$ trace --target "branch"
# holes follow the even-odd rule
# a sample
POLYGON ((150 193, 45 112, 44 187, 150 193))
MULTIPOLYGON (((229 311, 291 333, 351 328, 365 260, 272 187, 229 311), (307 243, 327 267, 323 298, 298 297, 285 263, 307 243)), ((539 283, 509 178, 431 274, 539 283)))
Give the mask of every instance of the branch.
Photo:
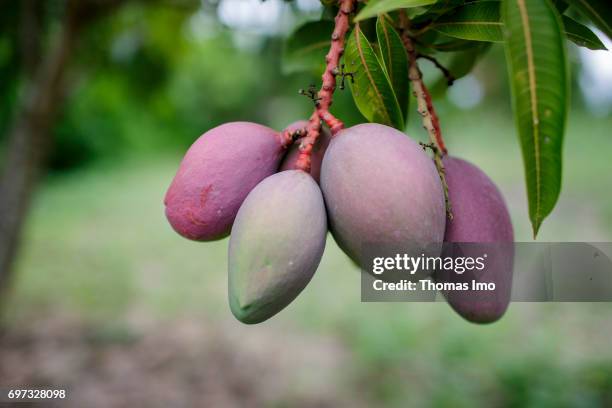
POLYGON ((447 217, 451 220, 453 219, 452 208, 448 192, 448 184, 446 180, 446 173, 444 165, 442 161, 442 156, 440 152, 434 143, 428 144, 423 143, 419 142, 425 151, 426 147, 431 149, 433 153, 434 163, 438 172, 439 176, 443 189, 445 201, 446 211, 447 217))
POLYGON ((20 14, 20 31, 19 35, 22 69, 29 81, 34 75, 40 62, 42 32, 41 3, 36 0, 22 0, 20 14))
POLYGON ((444 77, 446 78, 448 86, 452 86, 455 80, 455 78, 449 70, 445 67, 435 58, 431 56, 424 54, 417 53, 417 58, 422 58, 427 60, 433 63, 437 69, 438 68, 441 71, 444 77))
POLYGON ((447 152, 442 136, 438 117, 434 108, 431 96, 423 81, 421 72, 417 61, 418 55, 408 31, 410 22, 404 10, 401 10, 400 14, 401 30, 401 37, 408 55, 409 61, 409 78, 413 88, 413 92, 417 100, 418 111, 422 118, 423 127, 427 130, 431 143, 430 145, 424 145, 424 147, 429 147, 433 150, 434 160, 443 188, 447 215, 449 219, 453 218, 448 192, 448 186, 446 180, 446 176, 442 158, 447 152))
POLYGON ((307 128, 305 127, 291 130, 293 129, 285 129, 279 133, 279 139, 280 143, 283 147, 287 147, 291 144, 297 140, 306 136, 307 134, 307 128))
POLYGON ((300 142, 300 153, 296 165, 297 168, 309 172, 311 164, 311 155, 313 147, 319 137, 321 126, 321 121, 325 122, 331 130, 332 135, 343 129, 344 125, 341 121, 332 115, 329 111, 336 86, 336 77, 339 73, 339 62, 344 50, 345 37, 349 27, 349 16, 352 12, 354 8, 356 0, 339 0, 339 10, 335 20, 335 27, 331 37, 331 44, 330 49, 326 57, 326 68, 322 76, 322 86, 319 92, 314 111, 309 121, 307 129, 307 134, 300 142))
POLYGON ((448 154, 442 136, 438 118, 433 105, 431 96, 423 81, 421 72, 418 65, 417 59, 419 55, 416 50, 409 32, 410 25, 410 21, 404 9, 400 10, 400 18, 401 38, 408 55, 409 61, 409 78, 413 87, 413 93, 417 99, 418 111, 422 118, 423 126, 428 132, 430 139, 443 155, 448 154))
POLYGON ((405 31, 401 36, 409 58, 409 78, 413 87, 413 92, 417 100, 417 108, 419 113, 422 117, 423 127, 427 130, 431 140, 443 155, 447 154, 447 150, 442 136, 438 117, 432 102, 431 96, 423 81, 421 72, 418 66, 417 59, 417 54, 411 39, 405 31))
POLYGON ((57 113, 61 106, 67 83, 66 79, 69 63, 81 34, 88 23, 121 3, 117 0, 91 0, 96 7, 96 13, 88 7, 89 2, 81 0, 68 0, 65 4, 65 14, 59 30, 53 34, 50 47, 41 57, 34 72, 30 75, 21 101, 7 136, 5 157, 0 174, 0 250, 0 303, 9 284, 11 268, 18 248, 22 225, 28 209, 37 180, 44 168, 44 162, 52 143, 50 132, 57 113))

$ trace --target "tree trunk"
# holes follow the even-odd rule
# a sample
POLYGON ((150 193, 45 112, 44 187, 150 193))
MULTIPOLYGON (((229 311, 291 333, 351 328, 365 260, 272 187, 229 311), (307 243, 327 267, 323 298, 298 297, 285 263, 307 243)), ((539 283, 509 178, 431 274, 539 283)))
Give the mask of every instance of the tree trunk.
POLYGON ((22 29, 25 34, 36 38, 22 38, 22 47, 27 47, 29 55, 24 55, 24 73, 33 73, 22 105, 8 134, 6 154, 3 171, 0 177, 0 303, 4 300, 10 282, 11 272, 19 245, 21 232, 29 207, 37 180, 44 167, 45 160, 52 145, 50 134, 56 114, 61 106, 66 87, 65 78, 69 60, 77 42, 79 32, 93 21, 111 12, 123 4, 125 0, 67 0, 66 5, 66 14, 60 31, 53 45, 42 59, 38 58, 40 50, 35 41, 42 37, 41 33, 29 31, 42 25, 39 16, 30 6, 39 5, 38 0, 24 1, 22 29), (36 65, 38 69, 31 69, 30 64, 36 65))
POLYGON ((0 177, 0 299, 4 298, 10 278, 10 273, 20 240, 20 232, 31 201, 33 190, 51 145, 49 134, 64 92, 63 86, 67 63, 74 47, 77 25, 73 18, 67 18, 54 44, 27 86, 26 94, 21 108, 17 113, 14 124, 8 134, 6 154, 3 171, 0 177))

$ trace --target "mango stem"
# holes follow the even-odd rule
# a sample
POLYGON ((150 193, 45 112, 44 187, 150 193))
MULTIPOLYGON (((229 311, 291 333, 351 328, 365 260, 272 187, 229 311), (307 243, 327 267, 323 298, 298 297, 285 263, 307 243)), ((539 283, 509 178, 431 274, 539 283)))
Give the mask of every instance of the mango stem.
POLYGON ((333 136, 345 127, 343 122, 330 113, 329 109, 332 103, 333 98, 333 94, 336 88, 336 76, 339 75, 340 59, 344 52, 345 37, 350 26, 349 16, 353 12, 356 0, 339 0, 339 10, 335 18, 335 27, 331 37, 331 42, 329 51, 326 57, 326 68, 322 76, 322 86, 318 93, 314 111, 308 123, 306 136, 301 140, 299 148, 300 153, 295 167, 306 172, 310 172, 312 150, 320 134, 322 120, 330 129, 333 136))

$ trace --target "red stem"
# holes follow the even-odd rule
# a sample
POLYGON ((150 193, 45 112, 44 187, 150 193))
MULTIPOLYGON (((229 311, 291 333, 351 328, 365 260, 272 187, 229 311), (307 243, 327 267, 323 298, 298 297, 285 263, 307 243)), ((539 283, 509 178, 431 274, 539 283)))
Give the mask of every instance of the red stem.
POLYGON ((448 187, 442 156, 446 155, 447 151, 442 137, 439 120, 432 102, 432 97, 424 83, 417 61, 418 55, 408 31, 410 22, 404 10, 400 10, 400 20, 402 31, 401 37, 409 58, 409 76, 418 105, 418 111, 422 118, 423 127, 427 130, 431 141, 435 165, 438 171, 441 183, 443 188, 447 215, 449 219, 453 219, 451 204, 448 193, 448 187))
POLYGON ((322 76, 322 86, 318 94, 318 100, 314 111, 309 121, 307 128, 307 135, 300 141, 300 154, 296 164, 296 168, 309 172, 311 165, 311 155, 313 147, 319 137, 321 125, 321 121, 324 121, 331 130, 332 135, 343 129, 344 125, 342 121, 333 116, 329 111, 336 86, 336 76, 338 72, 340 58, 344 52, 345 37, 350 25, 349 22, 349 16, 353 10, 356 0, 339 0, 339 10, 335 20, 335 27, 331 37, 331 45, 328 53, 326 57, 326 68, 322 76))
POLYGON ((426 101, 427 109, 431 117, 432 127, 433 125, 437 145, 443 154, 445 155, 447 154, 447 150, 442 136, 439 119, 433 104, 431 95, 428 90, 424 83, 422 85, 424 96, 426 101))
POLYGON ((401 37, 409 58, 409 78, 412 84, 414 94, 417 100, 418 110, 422 118, 423 126, 428 132, 431 140, 443 155, 447 155, 447 150, 442 136, 439 119, 433 105, 432 98, 422 78, 422 74, 419 68, 417 60, 418 56, 416 50, 407 30, 409 21, 404 11, 400 15, 403 32, 401 37))

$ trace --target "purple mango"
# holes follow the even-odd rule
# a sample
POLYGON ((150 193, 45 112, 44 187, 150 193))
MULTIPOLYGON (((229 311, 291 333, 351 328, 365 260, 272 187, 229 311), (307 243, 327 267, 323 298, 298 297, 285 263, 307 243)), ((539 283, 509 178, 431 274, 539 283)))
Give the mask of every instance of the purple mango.
POLYGON ((232 122, 213 128, 198 138, 188 150, 165 196, 165 213, 171 225, 178 233, 187 238, 200 241, 216 240, 227 236, 240 206, 250 191, 262 180, 277 171, 285 151, 285 144, 279 132, 258 124, 246 122, 232 122))
POLYGON ((273 316, 293 301, 310 281, 320 262, 325 245, 327 229, 326 211, 320 188, 310 175, 300 170, 288 170, 268 177, 253 189, 240 208, 233 227, 229 245, 229 258, 228 262, 229 274, 228 291, 231 310, 237 319, 248 324, 259 323, 273 316))
MULTIPOLYGON (((317 141, 313 147, 311 159, 311 169, 310 173, 317 183, 320 181, 320 176, 321 166, 325 152, 331 140, 331 133, 327 127, 322 127, 321 132, 317 141)), ((292 169, 294 169, 299 156, 299 139, 290 147, 281 165, 280 170, 282 171, 292 169)), ((293 131, 304 128, 308 125, 308 121, 297 121, 288 126, 285 130, 293 131)))
POLYGON ((445 256, 479 257, 487 254, 484 268, 480 271, 476 270, 458 274, 453 271, 436 272, 436 279, 443 282, 466 283, 471 286, 471 281, 495 283, 495 291, 449 291, 443 292, 448 302, 455 311, 470 322, 487 323, 498 320, 505 312, 508 306, 511 294, 514 247, 513 241, 514 237, 510 216, 502 195, 491 179, 482 171, 471 163, 457 158, 447 156, 443 159, 450 202, 452 207, 453 219, 447 221, 445 236, 445 256))
POLYGON ((445 206, 443 190, 435 165, 418 144, 398 130, 379 124, 362 124, 341 131, 333 137, 324 157, 321 174, 321 186, 328 210, 330 229, 338 244, 354 261, 365 269, 369 269, 372 256, 391 256, 395 253, 404 253, 414 256, 424 255, 435 256, 440 254, 445 228, 445 206))

